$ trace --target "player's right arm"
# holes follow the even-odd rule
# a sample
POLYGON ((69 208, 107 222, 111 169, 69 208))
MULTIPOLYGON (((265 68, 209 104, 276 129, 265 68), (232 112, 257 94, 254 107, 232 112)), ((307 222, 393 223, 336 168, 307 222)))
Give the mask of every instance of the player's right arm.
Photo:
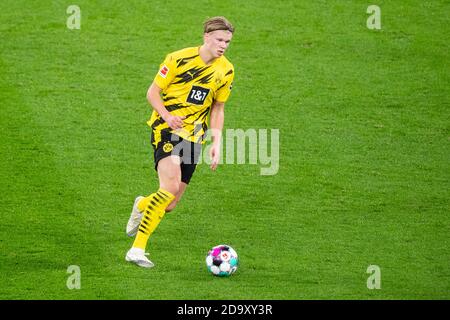
POLYGON ((163 62, 160 66, 160 70, 156 75, 153 82, 148 90, 147 94, 147 98, 149 102, 153 108, 169 126, 170 128, 174 130, 182 128, 183 124, 182 120, 186 117, 173 116, 166 108, 161 97, 161 92, 167 88, 171 83, 175 77, 177 67, 176 62, 172 55, 168 54, 163 62))
POLYGON ((170 128, 175 130, 183 127, 183 119, 186 117, 173 116, 166 108, 161 97, 161 92, 162 90, 154 81, 149 88, 147 94, 147 99, 153 108, 169 126, 170 128))

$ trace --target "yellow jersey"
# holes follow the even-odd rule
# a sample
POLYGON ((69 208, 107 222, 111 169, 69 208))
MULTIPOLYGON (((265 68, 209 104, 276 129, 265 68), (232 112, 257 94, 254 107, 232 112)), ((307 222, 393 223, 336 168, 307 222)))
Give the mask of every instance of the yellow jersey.
POLYGON ((234 67, 225 56, 221 56, 209 64, 205 64, 199 54, 199 47, 190 47, 168 54, 154 79, 157 86, 162 89, 162 99, 167 110, 173 115, 185 117, 182 129, 172 130, 154 109, 148 124, 153 129, 152 144, 156 147, 160 141, 162 131, 175 134, 189 141, 197 143, 204 143, 203 139, 208 127, 207 120, 213 101, 226 102, 231 92, 234 75, 234 67))

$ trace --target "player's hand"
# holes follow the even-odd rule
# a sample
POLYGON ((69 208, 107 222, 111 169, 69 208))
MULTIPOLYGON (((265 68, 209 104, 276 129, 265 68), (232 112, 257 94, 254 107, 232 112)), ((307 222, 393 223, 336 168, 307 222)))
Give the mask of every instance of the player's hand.
POLYGON ((183 116, 174 116, 170 114, 165 118, 163 118, 169 126, 170 128, 174 130, 179 129, 183 127, 183 119, 187 118, 183 116))
POLYGON ((211 161, 210 168, 214 171, 215 171, 219 163, 220 157, 220 145, 218 144, 213 144, 210 149, 209 152, 210 159, 211 161))

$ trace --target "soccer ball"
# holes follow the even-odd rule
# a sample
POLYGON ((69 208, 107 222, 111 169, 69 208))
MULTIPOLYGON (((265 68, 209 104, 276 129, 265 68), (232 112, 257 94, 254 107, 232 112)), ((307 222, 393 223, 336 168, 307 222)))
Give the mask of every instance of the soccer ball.
POLYGON ((221 244, 211 249, 206 256, 206 266, 211 273, 216 276, 223 277, 227 277, 231 275, 236 272, 239 262, 238 257, 236 252, 233 248, 225 244, 221 244))
POLYGON ((216 276, 223 277, 231 276, 237 270, 238 264, 238 256, 235 250, 231 246, 227 245, 219 245, 212 248, 208 253, 206 257, 206 262, 207 268, 209 272, 216 276))
POLYGON ((212 248, 208 253, 206 257, 206 262, 207 268, 209 272, 216 276, 223 277, 231 276, 237 270, 238 264, 238 256, 235 250, 231 246, 227 245, 219 245, 212 248))

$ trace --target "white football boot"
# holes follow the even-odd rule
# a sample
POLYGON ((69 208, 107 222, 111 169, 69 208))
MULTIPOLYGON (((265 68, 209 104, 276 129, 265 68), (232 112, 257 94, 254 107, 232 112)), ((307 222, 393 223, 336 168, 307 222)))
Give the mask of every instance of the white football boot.
POLYGON ((127 236, 131 237, 136 235, 141 221, 143 216, 143 212, 140 212, 137 206, 138 202, 145 197, 141 196, 138 196, 135 200, 131 214, 127 224, 126 230, 127 236))
POLYGON ((146 256, 150 254, 146 253, 145 253, 144 249, 136 248, 132 247, 127 253, 125 259, 126 261, 134 263, 141 267, 147 268, 151 268, 155 266, 154 265, 146 256))

